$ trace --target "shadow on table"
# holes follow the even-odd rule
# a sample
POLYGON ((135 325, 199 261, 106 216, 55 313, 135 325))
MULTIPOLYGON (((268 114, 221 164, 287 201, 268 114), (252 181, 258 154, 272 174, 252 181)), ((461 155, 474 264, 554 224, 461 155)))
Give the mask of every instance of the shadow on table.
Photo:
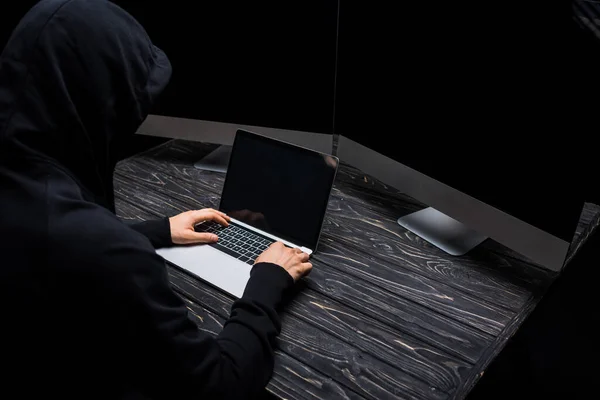
POLYGON ((252 400, 277 400, 278 398, 266 390, 264 390, 259 396, 252 400))

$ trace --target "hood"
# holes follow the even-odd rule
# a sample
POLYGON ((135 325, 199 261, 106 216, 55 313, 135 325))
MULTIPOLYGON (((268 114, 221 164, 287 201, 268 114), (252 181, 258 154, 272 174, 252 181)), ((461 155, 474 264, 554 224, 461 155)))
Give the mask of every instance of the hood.
POLYGON ((106 0, 42 0, 26 14, 14 31, 0 57, 0 160, 17 159, 17 163, 10 163, 13 169, 30 160, 42 160, 58 165, 67 171, 96 202, 114 210, 112 176, 117 161, 125 156, 124 149, 146 117, 153 102, 167 84, 171 75, 171 66, 165 54, 153 44, 144 29, 132 16, 116 5, 106 0))

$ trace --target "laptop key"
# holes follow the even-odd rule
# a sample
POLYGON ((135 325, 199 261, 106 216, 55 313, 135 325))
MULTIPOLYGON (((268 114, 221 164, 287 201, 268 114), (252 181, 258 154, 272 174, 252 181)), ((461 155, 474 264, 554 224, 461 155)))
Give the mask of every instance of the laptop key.
POLYGON ((239 256, 238 254, 229 248, 222 246, 218 243, 214 243, 209 245, 235 258, 238 258, 239 256))
POLYGON ((239 260, 243 262, 247 262, 251 259, 248 258, 250 257, 243 256, 239 257, 239 260))

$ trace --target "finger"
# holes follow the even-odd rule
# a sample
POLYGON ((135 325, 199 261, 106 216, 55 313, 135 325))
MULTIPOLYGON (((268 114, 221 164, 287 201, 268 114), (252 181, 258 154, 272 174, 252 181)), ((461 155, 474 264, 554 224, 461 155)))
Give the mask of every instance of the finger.
POLYGON ((217 210, 213 208, 206 208, 202 210, 204 211, 215 212, 222 215, 223 216, 228 216, 225 213, 219 210, 217 210))
POLYGON ((221 215, 222 213, 218 211, 211 208, 207 208, 207 209, 196 210, 190 211, 191 214, 194 221, 199 222, 206 220, 207 216, 209 216, 215 214, 221 215))
POLYGON ((308 262, 301 264, 301 268, 303 275, 304 276, 305 276, 309 275, 312 270, 313 266, 312 263, 308 262))
POLYGON ((205 221, 208 213, 207 210, 196 210, 189 212, 192 214, 190 214, 193 220, 193 224, 197 224, 205 221))
POLYGON ((300 253, 303 251, 299 248, 294 248, 294 250, 296 253, 300 253))
POLYGON ((303 277, 308 275, 312 269, 312 264, 310 263, 301 263, 293 268, 293 273, 291 274, 295 277, 295 281, 303 277))
POLYGON ((275 242, 268 247, 271 247, 276 248, 281 247, 285 247, 285 246, 282 242, 278 241, 275 242))
POLYGON ((225 213, 217 210, 214 211, 216 212, 225 218, 228 222, 230 221, 230 217, 225 213))
POLYGON ((218 236, 214 234, 210 233, 202 232, 196 232, 190 231, 185 235, 185 239, 188 244, 195 243, 213 243, 218 241, 218 236))
POLYGON ((307 253, 301 252, 296 255, 301 262, 307 262, 309 258, 309 255, 307 253))
POLYGON ((227 226, 229 225, 228 221, 222 216, 218 213, 213 210, 212 211, 208 211, 204 213, 204 218, 202 218, 206 221, 213 221, 219 223, 220 225, 227 226))

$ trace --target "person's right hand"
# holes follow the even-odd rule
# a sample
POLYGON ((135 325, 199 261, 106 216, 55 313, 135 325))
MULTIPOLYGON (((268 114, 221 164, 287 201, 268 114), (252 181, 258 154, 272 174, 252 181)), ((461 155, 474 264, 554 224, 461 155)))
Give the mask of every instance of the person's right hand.
POLYGON ((312 264, 308 261, 309 255, 299 249, 286 247, 282 242, 275 242, 268 248, 256 259, 255 263, 266 262, 276 264, 284 268, 292 277, 296 281, 309 273, 312 268, 312 264))

